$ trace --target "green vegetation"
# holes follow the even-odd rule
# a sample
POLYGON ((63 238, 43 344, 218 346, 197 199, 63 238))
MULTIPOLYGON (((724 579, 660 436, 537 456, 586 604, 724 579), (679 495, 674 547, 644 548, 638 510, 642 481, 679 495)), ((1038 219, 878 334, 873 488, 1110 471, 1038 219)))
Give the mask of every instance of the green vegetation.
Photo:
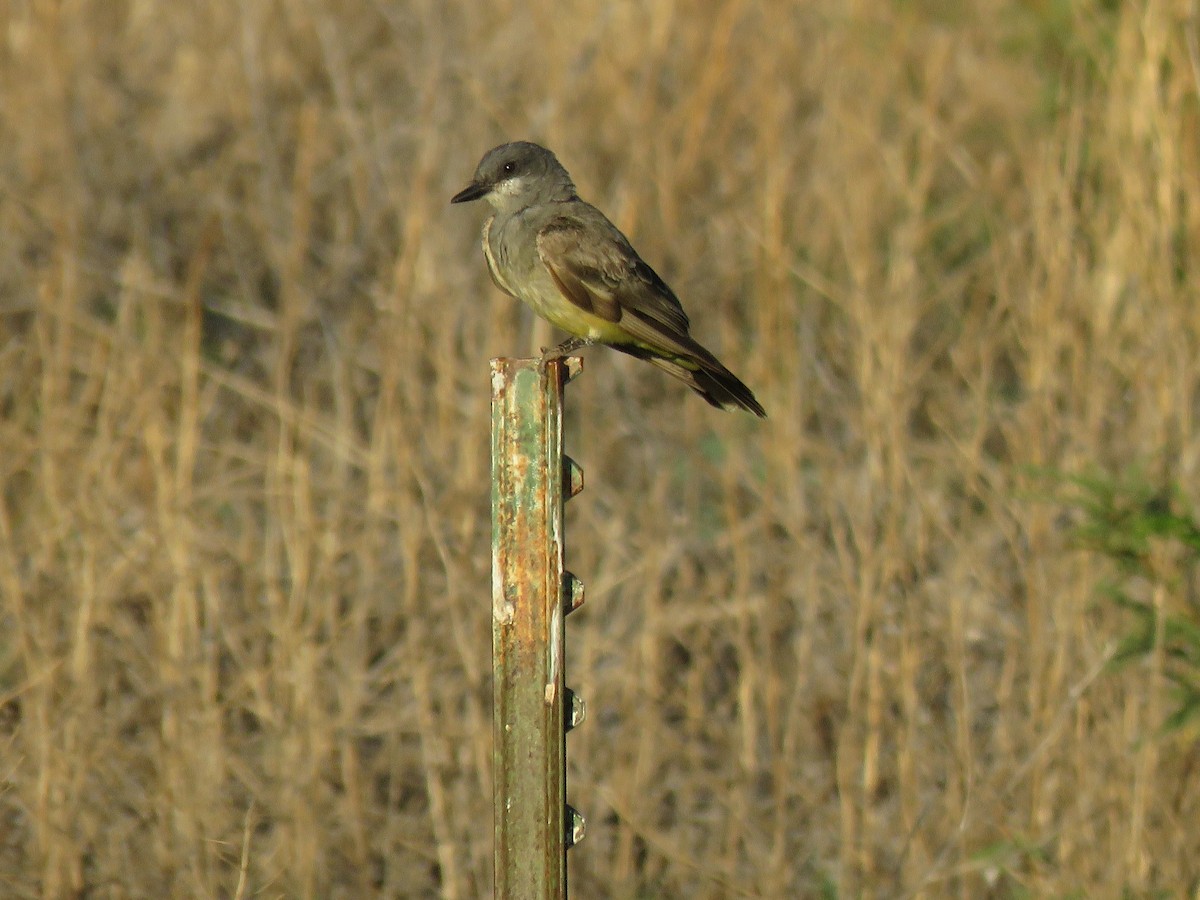
MULTIPOLYGON (((1183 491, 1159 487, 1139 475, 1116 479, 1093 474, 1063 479, 1064 500, 1082 515, 1075 532, 1079 545, 1115 562, 1116 573, 1099 584, 1100 595, 1131 615, 1132 625, 1115 648, 1113 663, 1118 670, 1139 662, 1148 666, 1169 683, 1173 706, 1162 727, 1163 735, 1174 735, 1200 718, 1200 599, 1197 595, 1200 575, 1200 526, 1192 514, 1176 511, 1189 501, 1183 491)), ((1194 740, 1196 732, 1193 727, 1180 736, 1194 740)))

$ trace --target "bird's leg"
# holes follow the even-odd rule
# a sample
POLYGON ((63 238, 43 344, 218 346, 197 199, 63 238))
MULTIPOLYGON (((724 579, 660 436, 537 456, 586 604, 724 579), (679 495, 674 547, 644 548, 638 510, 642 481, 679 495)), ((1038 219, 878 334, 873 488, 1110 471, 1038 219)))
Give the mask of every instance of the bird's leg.
POLYGON ((564 358, 573 352, 584 347, 589 346, 593 343, 593 339, 576 336, 572 336, 554 347, 548 349, 542 347, 542 362, 564 358))

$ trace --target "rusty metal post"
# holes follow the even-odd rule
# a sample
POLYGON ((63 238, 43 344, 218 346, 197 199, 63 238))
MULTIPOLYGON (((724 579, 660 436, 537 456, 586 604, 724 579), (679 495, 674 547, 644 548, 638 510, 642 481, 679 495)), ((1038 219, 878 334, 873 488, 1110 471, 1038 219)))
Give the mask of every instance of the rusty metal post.
POLYGON ((582 584, 564 569, 563 502, 582 488, 582 473, 562 452, 562 394, 565 383, 581 370, 581 359, 552 360, 492 359, 492 436, 494 753, 495 898, 537 900, 567 897, 566 849, 582 835, 582 817, 566 806, 565 732, 582 718, 582 703, 566 690, 564 679, 564 616, 582 601, 582 584))

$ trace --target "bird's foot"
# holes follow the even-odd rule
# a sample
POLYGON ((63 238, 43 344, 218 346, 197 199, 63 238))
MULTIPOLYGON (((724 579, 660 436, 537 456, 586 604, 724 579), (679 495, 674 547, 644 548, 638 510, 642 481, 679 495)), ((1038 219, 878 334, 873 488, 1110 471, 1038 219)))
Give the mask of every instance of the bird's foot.
POLYGON ((590 339, 576 336, 570 338, 551 348, 542 348, 542 362, 563 358, 580 349, 589 346, 594 342, 590 339))

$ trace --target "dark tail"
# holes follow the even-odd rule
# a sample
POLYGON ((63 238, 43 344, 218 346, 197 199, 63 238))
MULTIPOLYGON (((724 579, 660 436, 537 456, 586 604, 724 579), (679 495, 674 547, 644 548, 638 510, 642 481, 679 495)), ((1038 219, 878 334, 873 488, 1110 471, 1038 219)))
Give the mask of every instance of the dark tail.
POLYGON ((711 353, 685 332, 674 330, 669 332, 656 322, 655 327, 662 339, 658 348, 637 344, 610 344, 616 349, 649 362, 686 384, 712 406, 725 409, 735 408, 745 410, 761 418, 766 418, 766 412, 748 387, 729 370, 711 353))
POLYGON ((659 357, 647 357, 648 361, 685 383, 711 405, 722 409, 741 408, 761 418, 766 418, 765 410, 747 386, 714 358, 705 359, 699 356, 695 361, 680 362, 659 357), (691 363, 697 367, 693 369, 686 364, 691 363))

